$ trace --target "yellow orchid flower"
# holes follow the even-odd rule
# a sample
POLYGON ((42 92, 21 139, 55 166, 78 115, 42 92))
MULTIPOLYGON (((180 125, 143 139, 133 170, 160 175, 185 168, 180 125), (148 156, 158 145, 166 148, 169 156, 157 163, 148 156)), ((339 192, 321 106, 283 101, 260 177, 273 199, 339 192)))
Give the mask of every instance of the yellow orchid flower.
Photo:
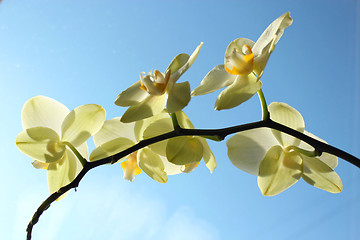
POLYGON ((192 91, 191 95, 194 96, 202 95, 213 92, 221 88, 228 87, 219 94, 215 103, 215 110, 229 109, 235 107, 251 98, 263 86, 260 80, 267 62, 275 46, 281 37, 285 28, 292 24, 292 20, 289 13, 285 13, 270 24, 260 37, 255 44, 252 40, 244 38, 239 38, 231 42, 226 49, 224 64, 217 66, 208 73, 201 82, 199 86, 192 91))
MULTIPOLYGON (((216 167, 215 159, 205 139, 198 137, 200 139, 189 137, 185 137, 185 141, 179 137, 171 143, 172 139, 153 144, 138 150, 125 157, 126 160, 121 163, 124 173, 125 180, 133 181, 136 175, 144 171, 148 176, 161 183, 165 183, 168 179, 168 175, 173 175, 185 172, 190 172, 197 167, 201 158, 204 158, 211 171, 216 167), (182 158, 176 154, 181 149, 186 149, 187 155, 182 158), (174 153, 173 155, 167 156, 166 152, 174 153)), ((173 130, 172 121, 167 113, 162 113, 157 115, 137 122, 125 123, 121 122, 119 117, 106 121, 100 131, 93 137, 94 142, 97 147, 90 155, 90 161, 95 161, 113 155, 126 149, 134 145, 138 142, 144 139, 153 137, 173 130)), ((188 120, 183 113, 177 113, 181 122, 182 126, 189 126, 188 120)))
POLYGON ((179 111, 185 107, 191 99, 190 94, 190 86, 189 82, 176 83, 180 77, 194 62, 198 55, 203 43, 201 43, 190 56, 184 53, 177 55, 172 61, 164 73, 157 70, 149 72, 147 75, 140 74, 140 80, 118 95, 115 104, 119 106, 129 107, 120 120, 126 123, 140 120, 159 114, 166 107, 167 111, 171 113, 179 111))
POLYGON ((16 144, 20 151, 34 159, 33 166, 39 169, 47 169, 47 175, 49 190, 52 193, 71 182, 82 168, 81 164, 74 153, 69 147, 74 147, 84 158, 88 158, 88 150, 86 140, 99 130, 103 124, 105 119, 105 111, 101 106, 93 104, 83 105, 76 108, 70 112, 64 105, 51 98, 43 96, 37 96, 28 100, 24 105, 21 118, 24 131, 19 134, 16 139, 16 144))
MULTIPOLYGON (((229 158, 236 167, 251 174, 258 176, 258 184, 261 191, 264 195, 272 196, 280 193, 296 183, 301 177, 309 184, 332 193, 336 193, 341 192, 343 186, 340 178, 333 169, 337 166, 338 160, 336 156, 325 153, 318 157, 311 156, 312 147, 296 138, 281 132, 267 128, 259 128, 236 134, 227 141, 228 153, 229 158)), ((324 141, 304 130, 305 126, 304 121, 300 113, 295 109, 284 103, 271 103, 269 109, 271 119, 305 134, 324 142, 324 141)))

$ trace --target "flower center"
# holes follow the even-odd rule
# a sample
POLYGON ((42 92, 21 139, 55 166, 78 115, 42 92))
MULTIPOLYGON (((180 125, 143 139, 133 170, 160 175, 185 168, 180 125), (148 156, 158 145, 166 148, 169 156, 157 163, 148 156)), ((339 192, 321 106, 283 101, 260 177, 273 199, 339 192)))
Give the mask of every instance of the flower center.
POLYGON ((137 152, 138 151, 134 152, 128 156, 128 160, 121 163, 121 166, 123 170, 124 174, 124 179, 128 180, 132 182, 137 174, 139 174, 143 171, 138 167, 137 162, 137 152))
POLYGON ((165 77, 160 71, 156 70, 155 69, 153 74, 150 70, 149 75, 143 76, 141 72, 140 77, 141 81, 140 82, 141 84, 140 89, 141 89, 147 92, 151 95, 160 95, 164 94, 168 85, 171 73, 171 70, 167 70, 165 73, 165 77))
POLYGON ((251 49, 247 44, 243 45, 241 53, 235 48, 234 49, 232 53, 227 57, 224 67, 225 65, 225 70, 229 73, 235 75, 247 75, 251 73, 253 71, 254 67, 254 57, 253 53, 251 49))

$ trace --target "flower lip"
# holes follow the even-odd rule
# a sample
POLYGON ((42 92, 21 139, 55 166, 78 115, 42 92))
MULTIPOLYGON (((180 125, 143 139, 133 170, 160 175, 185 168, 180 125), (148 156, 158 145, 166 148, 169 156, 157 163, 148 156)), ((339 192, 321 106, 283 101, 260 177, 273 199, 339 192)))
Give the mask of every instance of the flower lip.
POLYGON ((244 44, 241 49, 241 53, 239 53, 238 49, 234 48, 232 52, 230 54, 226 59, 224 67, 227 72, 233 75, 247 75, 251 73, 253 71, 254 67, 254 55, 250 46, 246 44, 244 44))
POLYGON ((169 68, 165 73, 165 77, 160 71, 154 69, 154 72, 150 71, 148 75, 145 76, 141 75, 145 72, 140 73, 140 82, 141 84, 140 89, 141 89, 147 92, 151 95, 157 96, 160 95, 164 94, 167 88, 170 79, 171 71, 169 68))

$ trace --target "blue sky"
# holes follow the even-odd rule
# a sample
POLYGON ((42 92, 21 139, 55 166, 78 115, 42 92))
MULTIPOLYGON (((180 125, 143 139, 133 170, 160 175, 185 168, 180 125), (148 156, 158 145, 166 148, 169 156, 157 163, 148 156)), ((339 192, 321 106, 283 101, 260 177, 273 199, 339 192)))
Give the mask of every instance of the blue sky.
MULTIPOLYGON (((306 129, 333 145, 360 157, 360 47, 360 2, 355 0, 253 1, 75 1, 5 1, 0 4, 0 80, 2 91, 0 98, 2 134, 0 140, 2 153, 0 213, 0 230, 2 239, 25 239, 25 228, 35 210, 48 195, 45 172, 33 169, 29 158, 18 151, 14 143, 16 135, 22 130, 20 116, 23 103, 33 96, 44 95, 58 100, 71 109, 83 104, 94 103, 102 105, 107 111, 107 119, 119 116, 126 110, 113 104, 117 95, 137 80, 140 72, 156 69, 163 72, 174 56, 182 52, 191 53, 200 42, 204 44, 197 60, 180 81, 189 81, 193 90, 210 69, 222 63, 225 50, 230 41, 240 37, 256 40, 270 23, 285 12, 290 11, 294 22, 285 32, 272 55, 262 77, 264 93, 269 103, 274 101, 285 102, 299 110, 305 119, 306 129)), ((122 179, 122 171, 119 165, 103 166, 93 170, 83 179, 76 193, 72 192, 64 200, 54 203, 34 228, 33 239, 45 240, 70 239, 186 239, 190 240, 251 239, 360 239, 360 170, 340 159, 336 169, 344 184, 343 192, 335 195, 314 188, 302 181, 276 197, 263 197, 258 189, 256 177, 245 173, 234 167, 228 159, 225 142, 210 144, 219 164, 211 175, 203 163, 192 173, 172 176, 166 184, 159 184, 142 173, 131 183, 122 179)), ((237 108, 219 112, 212 110, 218 92, 194 98, 184 110, 197 128, 218 128, 259 120, 261 116, 259 101, 256 96, 237 108)))

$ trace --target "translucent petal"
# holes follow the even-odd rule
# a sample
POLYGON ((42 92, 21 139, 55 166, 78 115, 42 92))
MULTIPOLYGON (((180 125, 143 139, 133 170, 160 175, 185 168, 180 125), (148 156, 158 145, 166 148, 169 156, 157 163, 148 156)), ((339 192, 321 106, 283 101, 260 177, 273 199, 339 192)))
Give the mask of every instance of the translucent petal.
POLYGON ((178 120, 179 125, 183 128, 190 129, 194 129, 194 125, 192 124, 190 120, 187 116, 183 111, 178 111, 180 112, 176 112, 176 116, 178 120))
MULTIPOLYGON (((268 107, 270 114, 270 118, 274 121, 282 124, 303 133, 304 132, 305 124, 302 116, 297 110, 285 103, 281 103, 273 102, 268 107)), ((272 130, 274 135, 282 146, 285 147, 292 145, 297 147, 300 143, 300 140, 291 136, 276 130, 272 130)))
POLYGON ((173 86, 168 93, 168 98, 166 107, 168 112, 171 113, 179 111, 183 109, 189 102, 191 98, 190 93, 190 86, 189 82, 185 81, 187 82, 177 83, 173 85, 173 86))
MULTIPOLYGON (((164 157, 159 155, 161 159, 163 162, 164 166, 164 170, 167 174, 168 175, 174 175, 179 174, 184 172, 182 170, 184 166, 182 165, 177 165, 170 162, 164 157)), ((166 149, 166 146, 165 147, 166 149)))
POLYGON ((147 148, 143 148, 138 151, 137 160, 138 158, 138 163, 141 169, 149 176, 155 180, 161 183, 166 183, 168 179, 166 172, 164 170, 164 166, 163 162, 160 157, 149 149, 147 148))
POLYGON ((286 152, 282 150, 281 146, 274 146, 266 153, 265 157, 261 162, 259 168, 258 185, 263 195, 270 196, 276 195, 282 192, 294 184, 300 179, 302 172, 302 159, 297 153, 293 152, 286 152))
POLYGON ((44 163, 37 160, 35 160, 30 163, 32 164, 34 168, 39 169, 47 169, 49 165, 49 163, 44 163))
POLYGON ((187 63, 190 57, 188 54, 184 53, 177 55, 172 61, 167 68, 167 69, 171 70, 171 73, 175 73, 183 66, 187 63))
POLYGON ((96 133, 102 126, 105 120, 105 116, 106 114, 104 109, 100 105, 92 104, 86 104, 88 105, 83 105, 76 108, 69 113, 64 120, 62 127, 62 136, 60 140, 65 141, 72 143, 76 147, 82 144, 90 137, 96 133))
MULTIPOLYGON (((173 131, 173 127, 171 119, 169 117, 167 118, 159 119, 148 126, 144 132, 144 136, 143 134, 144 139, 146 139, 161 135, 168 132, 173 131)), ((166 148, 168 140, 165 140, 160 142, 149 145, 148 147, 156 153, 162 155, 162 156, 166 156, 166 148)))
POLYGON ((182 137, 176 137, 168 140, 168 142, 166 148, 166 156, 169 162, 173 163, 177 165, 185 165, 191 163, 200 161, 203 155, 203 146, 202 144, 197 138, 185 136, 180 136, 182 137))
POLYGON ((317 158, 312 158, 302 155, 303 161, 303 173, 302 178, 308 183, 313 186, 324 190, 333 193, 338 193, 342 191, 343 187, 342 181, 335 171, 322 161, 317 158))
POLYGON ((229 109, 237 106, 251 98, 261 87, 263 82, 257 81, 256 77, 252 74, 248 75, 239 75, 233 83, 221 92, 217 98, 215 105, 215 110, 229 109))
POLYGON ((119 106, 123 106, 123 107, 136 105, 143 101, 149 94, 145 91, 140 88, 141 84, 140 81, 138 81, 127 89, 118 95, 115 101, 115 104, 119 106))
POLYGON ((228 72, 235 75, 246 75, 250 74, 253 70, 254 66, 254 59, 253 54, 251 49, 254 44, 252 40, 244 38, 238 38, 230 43, 226 49, 224 62, 227 72, 228 72), (245 46, 248 49, 245 53, 243 50, 245 46))
POLYGON ((148 118, 144 119, 140 121, 135 122, 134 132, 136 140, 139 141, 143 139, 144 139, 143 135, 146 128, 152 123, 160 119, 166 118, 170 119, 169 116, 169 115, 166 111, 162 111, 162 113, 158 114, 148 118))
MULTIPOLYGON (((320 157, 316 157, 319 159, 330 167, 330 168, 335 169, 338 164, 338 158, 334 155, 327 153, 323 152, 320 157)), ((314 148, 302 141, 301 140, 299 147, 306 150, 310 151, 314 151, 314 148)), ((313 138, 322 142, 327 143, 326 141, 305 130, 304 133, 305 134, 313 138)))
POLYGON ((167 99, 165 94, 162 95, 158 96, 156 96, 148 95, 142 102, 137 105, 136 105, 129 107, 122 117, 121 120, 122 122, 127 123, 145 119, 160 113, 165 107, 166 101, 167 99))
POLYGON ((136 140, 134 130, 135 124, 134 122, 130 123, 125 123, 121 122, 119 117, 105 121, 104 123, 100 130, 96 133, 93 137, 94 142, 97 147, 104 143, 120 137, 124 137, 130 139, 131 141, 136 142, 136 140))
POLYGON ((32 128, 29 128, 19 134, 16 139, 16 144, 20 151, 34 159, 38 160, 45 163, 49 163, 57 161, 61 159, 65 151, 65 147, 62 143, 61 145, 58 134, 53 130, 49 128, 43 127, 36 127, 32 128))
POLYGON ((123 161, 121 164, 124 174, 124 179, 128 180, 132 182, 135 178, 135 176, 141 173, 142 173, 142 171, 137 164, 137 152, 133 152, 135 153, 130 154, 127 161, 123 161))
POLYGON ((185 63, 184 64, 185 57, 181 57, 181 62, 179 59, 179 64, 174 65, 173 61, 169 66, 170 67, 177 71, 172 71, 171 69, 171 76, 169 82, 169 88, 171 88, 184 72, 188 70, 187 69, 191 67, 192 63, 193 64, 197 57, 203 44, 202 41, 200 44, 194 51, 188 59, 189 60, 185 63), (180 68, 178 67, 182 64, 183 64, 180 68), (178 70, 175 69, 179 68, 178 69, 178 70))
MULTIPOLYGON (((50 164, 47 170, 47 177, 49 190, 50 194, 57 191, 62 187, 68 184, 75 179, 75 178, 82 168, 81 164, 79 162, 76 157, 70 150, 66 150, 66 151, 63 158, 59 161, 55 163, 50 164)), ((57 200, 63 199, 67 194, 67 193, 63 195, 57 200)))
POLYGON ((234 82, 237 76, 235 75, 230 74, 224 69, 224 65, 218 65, 209 72, 207 74, 203 79, 198 87, 193 90, 191 94, 193 96, 195 96, 207 94, 215 91, 221 88, 228 86, 234 82))
POLYGON ((124 150, 136 144, 128 138, 119 137, 119 138, 114 139, 104 143, 92 151, 90 155, 90 161, 94 161, 99 160, 106 157, 111 156, 124 150))
POLYGON ((193 171, 199 164, 201 162, 195 162, 193 163, 184 165, 181 167, 181 171, 184 173, 189 173, 193 171))
POLYGON ((62 122, 66 116, 70 111, 61 103, 51 98, 43 96, 37 96, 30 99, 25 103, 23 107, 21 116, 23 129, 35 127, 45 127, 53 129, 59 136, 60 134, 61 126, 62 122))
POLYGON ((217 165, 215 157, 210 148, 207 142, 204 138, 200 137, 196 138, 202 143, 203 147, 203 158, 205 163, 207 167, 210 171, 212 173, 214 169, 215 169, 217 165))
POLYGON ((263 60, 260 62, 258 58, 257 64, 258 72, 262 72, 265 66, 270 54, 274 47, 280 39, 283 34, 285 28, 291 25, 293 20, 291 19, 289 11, 272 22, 262 34, 256 42, 252 49, 255 56, 263 60))
POLYGON ((258 128, 260 129, 255 129, 238 133, 231 137, 227 142, 227 146, 228 150, 227 154, 234 166, 246 172, 254 175, 258 175, 260 163, 265 156, 268 150, 272 147, 279 144, 269 128, 258 128))

